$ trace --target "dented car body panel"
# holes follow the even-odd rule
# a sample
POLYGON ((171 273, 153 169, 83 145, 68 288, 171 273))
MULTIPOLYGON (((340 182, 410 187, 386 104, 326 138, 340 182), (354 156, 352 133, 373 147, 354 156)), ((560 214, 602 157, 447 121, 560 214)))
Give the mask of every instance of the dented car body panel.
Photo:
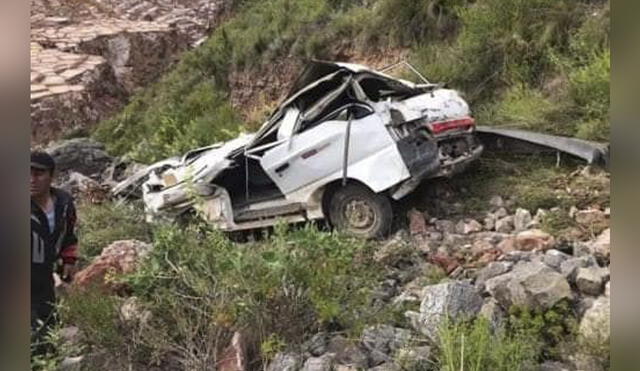
POLYGON ((312 62, 294 84, 291 92, 255 134, 245 134, 231 141, 191 151, 184 156, 155 164, 115 188, 113 193, 122 194, 136 187, 142 188, 142 196, 150 219, 161 217, 174 218, 191 209, 197 210, 219 229, 230 231, 257 228, 275 224, 277 219, 295 222, 327 217, 327 199, 336 188, 353 182, 362 185, 372 192, 396 199, 406 196, 425 179, 455 174, 479 156, 483 148, 475 137, 475 126, 467 104, 456 91, 428 83, 418 84, 395 78, 360 65, 325 62, 312 62))

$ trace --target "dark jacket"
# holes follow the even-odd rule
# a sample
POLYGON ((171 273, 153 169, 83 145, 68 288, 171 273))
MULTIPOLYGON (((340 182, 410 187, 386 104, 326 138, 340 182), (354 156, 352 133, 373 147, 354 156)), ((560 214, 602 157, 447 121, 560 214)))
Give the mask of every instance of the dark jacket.
POLYGON ((54 231, 50 229, 46 215, 36 203, 31 200, 31 258, 32 280, 34 274, 43 274, 49 276, 53 273, 54 264, 58 258, 62 258, 64 263, 75 263, 77 256, 77 238, 75 234, 76 212, 72 197, 68 193, 52 187, 52 193, 55 198, 54 204, 55 214, 55 226, 54 231))
POLYGON ((51 230, 46 215, 37 204, 31 200, 31 315, 32 345, 36 343, 36 349, 40 349, 42 345, 42 339, 48 328, 55 323, 54 309, 55 295, 53 273, 55 262, 60 258, 66 263, 75 263, 77 256, 77 239, 74 232, 76 220, 76 212, 72 198, 69 194, 53 187, 51 191, 54 197, 55 223, 55 228, 51 230))

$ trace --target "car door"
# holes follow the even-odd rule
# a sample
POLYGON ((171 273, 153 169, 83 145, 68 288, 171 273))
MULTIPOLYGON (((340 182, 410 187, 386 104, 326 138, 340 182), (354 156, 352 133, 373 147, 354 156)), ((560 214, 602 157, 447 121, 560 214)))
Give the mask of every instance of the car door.
POLYGON ((353 103, 341 107, 314 123, 301 123, 297 131, 286 141, 267 151, 261 159, 261 164, 266 172, 285 195, 326 177, 333 176, 337 173, 342 173, 345 150, 345 140, 347 132, 349 111, 352 115, 349 138, 348 161, 349 165, 356 163, 380 151, 384 148, 395 144, 387 132, 382 119, 371 107, 360 103, 353 103))

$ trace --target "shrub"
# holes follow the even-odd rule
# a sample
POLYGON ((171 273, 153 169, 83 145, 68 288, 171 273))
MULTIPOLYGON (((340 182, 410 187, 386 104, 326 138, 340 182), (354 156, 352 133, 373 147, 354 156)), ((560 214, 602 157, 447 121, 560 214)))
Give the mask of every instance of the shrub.
POLYGON ((124 343, 124 337, 119 326, 118 307, 119 302, 117 298, 112 296, 106 295, 98 290, 88 289, 80 291, 72 291, 62 297, 59 306, 59 310, 62 322, 77 325, 82 331, 83 335, 83 339, 87 344, 99 347, 103 349, 109 349, 114 350, 121 349, 124 343))
POLYGON ((543 359, 558 359, 562 351, 566 351, 575 337, 577 322, 568 302, 562 301, 547 311, 533 311, 523 308, 512 307, 506 320, 494 330, 483 316, 471 321, 454 321, 448 320, 440 327, 438 343, 438 359, 441 370, 511 370, 529 370, 543 359))
POLYGON ((102 249, 115 241, 125 239, 137 239, 143 241, 149 242, 151 235, 151 229, 149 225, 144 222, 144 215, 140 206, 133 204, 127 204, 115 202, 106 202, 101 204, 80 203, 78 206, 79 222, 77 232, 80 243, 80 251, 82 259, 88 260, 101 253, 102 249))
POLYGON ((153 254, 140 271, 129 279, 134 291, 148 302, 154 313, 154 336, 162 338, 155 341, 157 352, 173 349, 181 353, 181 359, 194 359, 194 354, 210 354, 213 358, 216 353, 202 346, 220 343, 229 331, 250 328, 258 337, 257 342, 270 349, 279 344, 301 344, 306 333, 329 327, 336 328, 357 329, 374 315, 368 309, 370 291, 378 272, 371 260, 367 245, 358 240, 335 234, 321 232, 311 226, 291 230, 282 224, 272 235, 261 242, 242 245, 233 244, 226 237, 204 225, 182 229, 167 227, 160 229, 155 236, 153 254), (199 334, 198 345, 193 345, 195 334, 199 334), (165 344, 163 349, 158 349, 158 344, 165 344))

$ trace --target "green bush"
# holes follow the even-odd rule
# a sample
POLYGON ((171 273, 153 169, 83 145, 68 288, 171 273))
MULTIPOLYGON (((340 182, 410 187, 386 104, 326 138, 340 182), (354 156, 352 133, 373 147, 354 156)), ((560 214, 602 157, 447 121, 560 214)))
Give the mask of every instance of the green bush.
POLYGON ((578 125, 576 135, 581 138, 605 141, 609 141, 609 117, 610 95, 609 89, 610 83, 610 53, 607 49, 606 51, 594 53, 587 64, 581 67, 576 68, 569 76, 569 91, 576 107, 579 107, 579 112, 581 120, 578 125))
MULTIPOLYGON (((287 344, 300 344, 307 333, 329 326, 347 329, 358 329, 373 316, 368 307, 371 288, 379 272, 372 260, 368 245, 356 239, 319 231, 311 226, 290 230, 284 225, 278 226, 273 235, 260 242, 240 245, 230 242, 226 237, 204 225, 183 228, 167 227, 158 230, 154 240, 154 251, 141 270, 129 279, 135 293, 147 300, 154 313, 155 341, 148 344, 171 344, 183 350, 196 332, 201 334, 203 343, 214 343, 228 331, 250 328, 261 343, 271 337, 287 344)), ((192 356, 183 352, 182 358, 187 359, 192 356)))
POLYGON ((101 204, 81 203, 78 206, 79 222, 77 228, 77 234, 79 239, 80 253, 82 259, 88 260, 100 254, 103 248, 107 246, 114 241, 126 239, 137 239, 142 241, 149 242, 151 237, 151 228, 148 224, 144 222, 144 215, 139 205, 110 202, 106 202, 101 204))
POLYGON ((542 360, 557 359, 573 345, 577 324, 576 316, 572 311, 568 302, 562 301, 547 311, 533 311, 523 308, 511 307, 508 317, 494 330, 486 319, 481 317, 471 321, 454 321, 448 320, 440 327, 438 342, 438 362, 441 370, 494 370, 498 371, 529 370, 542 360))
POLYGON ((115 297, 103 293, 99 290, 88 289, 80 291, 72 291, 62 297, 59 307, 59 311, 61 316, 61 322, 75 325, 82 330, 83 339, 87 344, 101 348, 115 350, 120 349, 124 344, 124 336, 119 324, 118 308, 119 300, 115 297))
POLYGON ((502 126, 539 131, 562 135, 571 135, 573 131, 571 125, 571 119, 568 115, 569 110, 565 107, 564 103, 545 96, 540 90, 521 85, 515 85, 508 89, 499 101, 487 111, 481 112, 477 115, 478 120, 484 123, 494 126, 502 126))

